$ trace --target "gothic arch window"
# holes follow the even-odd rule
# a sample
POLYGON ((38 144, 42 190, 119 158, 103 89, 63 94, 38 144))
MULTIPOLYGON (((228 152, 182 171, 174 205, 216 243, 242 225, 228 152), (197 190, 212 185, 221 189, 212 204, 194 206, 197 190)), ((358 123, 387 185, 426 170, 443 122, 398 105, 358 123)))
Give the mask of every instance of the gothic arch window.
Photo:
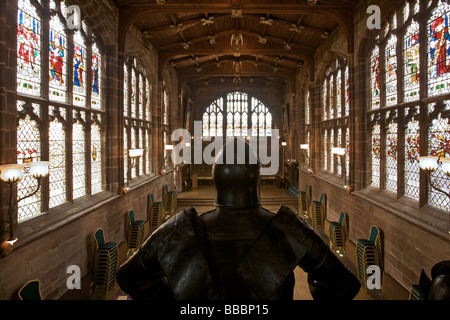
POLYGON ((348 121, 350 104, 349 95, 349 73, 347 62, 336 58, 331 64, 323 81, 322 88, 322 122, 321 120, 323 149, 322 158, 322 170, 345 178, 349 169, 349 130, 348 121), (332 152, 333 148, 339 147, 348 149, 343 160, 332 152))
POLYGON ((150 94, 151 86, 142 63, 136 57, 129 57, 124 64, 124 80, 123 84, 124 88, 123 106, 124 118, 124 179, 125 183, 129 183, 134 178, 150 174, 151 172, 151 124, 150 101, 150 94), (129 157, 129 149, 144 149, 143 156, 139 158, 138 162, 134 163, 132 158, 129 157))
MULTIPOLYGON (((17 141, 18 163, 30 161, 48 160, 50 162, 48 182, 44 183, 40 192, 18 204, 18 221, 23 222, 64 203, 86 196, 93 195, 104 190, 103 171, 103 129, 104 109, 102 103, 102 50, 92 30, 77 12, 70 16, 64 1, 58 0, 44 1, 18 0, 17 28, 17 141), (80 28, 70 28, 68 22, 70 17, 80 28)), ((26 176, 18 187, 18 198, 35 186, 36 182, 26 176)))
POLYGON ((251 136, 255 137, 262 136, 268 137, 272 136, 272 126, 273 120, 271 112, 261 101, 254 97, 245 93, 237 92, 232 92, 216 100, 207 108, 202 117, 203 129, 203 136, 208 137, 224 136, 231 137, 244 137, 251 136))
MULTIPOLYGON (((450 125, 449 121, 450 77, 450 66, 448 62, 450 5, 445 1, 437 0, 428 2, 408 1, 400 8, 393 13, 377 37, 370 53, 369 77, 371 98, 368 114, 371 139, 370 152, 370 185, 379 190, 387 191, 399 197, 406 197, 450 213, 450 203, 448 197, 432 188, 420 190, 421 178, 418 162, 419 155, 434 155, 442 158, 450 156, 450 125)), ((450 179, 438 170, 433 174, 432 179, 441 186, 449 186, 450 179)))

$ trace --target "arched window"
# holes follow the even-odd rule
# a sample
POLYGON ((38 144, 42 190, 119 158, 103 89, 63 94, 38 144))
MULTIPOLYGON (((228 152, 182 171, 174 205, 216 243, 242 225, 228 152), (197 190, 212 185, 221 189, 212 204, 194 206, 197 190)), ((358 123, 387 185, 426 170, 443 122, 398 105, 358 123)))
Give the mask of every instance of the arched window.
POLYGON ((228 137, 251 136, 255 137, 260 136, 272 137, 272 116, 268 108, 259 100, 245 93, 237 92, 233 92, 221 97, 215 101, 207 108, 202 117, 203 123, 203 136, 208 137, 222 136, 226 135, 228 137))
MULTIPOLYGON (((370 66, 370 82, 371 102, 368 114, 370 119, 371 141, 371 164, 370 185, 380 190, 385 190, 394 194, 398 197, 404 196, 415 200, 426 199, 429 205, 450 212, 450 202, 447 196, 430 187, 427 193, 419 188, 421 176, 418 161, 419 155, 435 155, 441 158, 450 157, 450 127, 448 113, 450 109, 450 65, 448 61, 449 35, 449 21, 450 5, 445 1, 440 0, 431 2, 408 1, 392 15, 376 39, 371 53, 370 66), (427 54, 421 54, 421 42, 427 46, 427 54), (427 149, 420 149, 421 141, 427 141, 427 149), (423 23, 427 27, 420 28, 423 23)), ((448 188, 450 179, 438 170, 432 174, 431 179, 444 188, 448 188)))
POLYGON ((151 157, 150 153, 151 147, 151 137, 150 90, 151 87, 142 64, 137 58, 129 57, 124 64, 124 96, 123 100, 124 124, 124 180, 126 184, 133 179, 140 176, 151 174, 151 157), (144 149, 143 155, 136 164, 134 160, 129 157, 129 149, 144 149))
MULTIPOLYGON (((18 162, 50 160, 49 182, 44 184, 38 193, 18 204, 18 222, 25 221, 66 202, 88 195, 93 195, 104 190, 102 150, 104 110, 102 104, 102 55, 100 46, 91 29, 77 12, 70 13, 63 0, 44 1, 18 0, 17 27, 17 112, 18 116, 17 139, 18 162), (69 32, 68 18, 77 22, 80 28, 69 32), (48 65, 48 71, 41 68, 48 65)), ((26 194, 36 186, 36 180, 26 176, 18 185, 18 198, 26 194)))
POLYGON ((323 146, 323 170, 346 178, 349 167, 349 131, 348 120, 350 104, 349 95, 349 87, 348 66, 346 61, 337 59, 333 61, 328 70, 322 86, 322 120, 321 124, 322 128, 323 146), (343 163, 341 158, 332 153, 332 149, 336 147, 346 148, 347 150, 343 163))

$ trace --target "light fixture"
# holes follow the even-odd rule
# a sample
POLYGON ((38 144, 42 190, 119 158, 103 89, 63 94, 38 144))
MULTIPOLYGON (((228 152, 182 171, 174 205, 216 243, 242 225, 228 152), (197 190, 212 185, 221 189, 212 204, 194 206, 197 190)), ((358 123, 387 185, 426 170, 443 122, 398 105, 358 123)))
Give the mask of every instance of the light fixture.
MULTIPOLYGON (((129 187, 129 182, 131 177, 130 174, 133 167, 134 169, 137 165, 139 158, 143 156, 144 150, 145 149, 128 149, 128 156, 131 160, 131 163, 127 171, 127 187, 129 187)), ((127 188, 125 188, 123 190, 125 194, 127 192, 127 188)))
POLYGON ((287 145, 287 142, 283 142, 280 144, 284 147, 288 146, 287 145))
POLYGON ((450 198, 450 194, 434 184, 434 183, 431 179, 431 174, 435 171, 439 169, 446 175, 450 178, 450 158, 439 159, 439 157, 433 156, 423 156, 418 158, 419 163, 419 167, 426 173, 428 182, 431 187, 439 192, 444 194, 450 198))
POLYGON ((172 145, 165 145, 165 150, 173 150, 174 146, 172 145))
POLYGON ((301 150, 308 150, 309 148, 309 144, 301 144, 300 147, 301 150))
POLYGON ((9 185, 9 204, 8 208, 9 226, 9 239, 5 240, 1 243, 0 256, 5 256, 11 252, 13 244, 18 240, 15 233, 17 222, 17 204, 21 201, 34 195, 38 192, 41 186, 42 179, 49 175, 49 161, 40 161, 38 162, 31 162, 23 164, 6 164, 0 166, 0 179, 9 185), (17 184, 24 176, 31 176, 37 180, 37 185, 35 190, 28 194, 18 199, 16 195, 17 184))
POLYGON ((340 160, 340 165, 342 169, 342 174, 344 181, 344 188, 348 191, 346 192, 351 193, 354 189, 355 188, 351 185, 347 184, 347 178, 346 167, 344 163, 345 160, 346 150, 347 152, 346 148, 340 147, 335 147, 331 148, 331 153, 340 157, 341 161, 340 160))

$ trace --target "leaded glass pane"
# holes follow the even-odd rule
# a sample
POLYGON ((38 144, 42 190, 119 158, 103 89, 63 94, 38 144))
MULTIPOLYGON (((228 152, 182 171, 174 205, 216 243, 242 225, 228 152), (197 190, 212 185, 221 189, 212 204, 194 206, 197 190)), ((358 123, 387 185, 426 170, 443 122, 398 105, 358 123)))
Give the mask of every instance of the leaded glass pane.
POLYGON ((448 26, 450 6, 445 1, 439 0, 437 6, 432 12, 431 16, 428 22, 428 41, 429 45, 428 58, 428 92, 429 96, 434 96, 449 93, 450 83, 450 70, 449 57, 450 41, 449 43, 450 35, 448 26))
POLYGON ((372 158, 371 165, 371 172, 372 180, 371 185, 378 188, 380 187, 380 169, 381 147, 381 128, 379 124, 374 124, 372 131, 371 155, 372 153, 371 160, 372 158))
POLYGON ((144 76, 140 75, 139 80, 139 100, 138 109, 139 107, 138 114, 140 119, 144 119, 144 82, 143 77, 144 76))
POLYGON ((385 73, 386 81, 385 79, 386 93, 386 105, 389 106, 395 105, 397 102, 397 36, 391 35, 387 42, 385 51, 386 67, 385 73))
POLYGON ((419 48, 420 50, 419 39, 419 24, 413 20, 408 27, 404 39, 404 58, 405 62, 404 71, 404 98, 405 102, 415 101, 420 98, 420 91, 419 93, 420 85, 420 55, 419 48))
POLYGON ((322 100, 323 106, 323 120, 327 120, 328 118, 328 85, 327 80, 325 80, 323 86, 322 92, 323 96, 323 102, 322 100))
MULTIPOLYGON (((40 131, 37 123, 28 115, 25 118, 19 121, 19 125, 17 129, 17 163, 24 163, 31 160, 34 161, 39 161, 41 156, 41 144, 40 131)), ((28 198, 23 200, 18 203, 18 222, 21 222, 40 214, 41 212, 41 192, 39 191, 38 193, 28 198)), ((37 180, 30 176, 24 176, 17 184, 17 197, 18 199, 35 191, 37 187, 37 180)))
POLYGON ((151 109, 150 92, 150 85, 148 79, 146 81, 146 115, 145 117, 147 121, 151 121, 151 109))
POLYGON ((65 26, 56 13, 50 20, 50 26, 49 65, 50 69, 49 80, 49 99, 60 102, 66 102, 67 86, 67 78, 66 74, 67 70, 67 40, 65 32, 65 26))
POLYGON ((385 180, 386 190, 393 192, 397 192, 398 160, 398 125, 396 122, 388 123, 386 134, 386 171, 385 180))
POLYGON ((335 113, 335 107, 334 109, 335 104, 335 100, 334 83, 334 77, 332 74, 329 81, 329 119, 333 119, 335 116, 334 111, 335 113))
POLYGON ((83 124, 76 122, 78 123, 73 124, 72 136, 73 150, 72 160, 73 166, 73 198, 75 199, 85 195, 86 194, 85 173, 85 168, 86 164, 85 159, 85 136, 84 131, 83 124))
POLYGON ((323 169, 326 171, 328 171, 328 131, 326 131, 324 132, 323 143, 323 169))
POLYGON ((131 116, 132 118, 136 118, 136 105, 137 101, 136 99, 137 81, 137 77, 136 72, 134 68, 132 68, 131 71, 131 86, 130 90, 131 94, 131 107, 130 105, 131 112, 131 116))
POLYGON ((17 52, 17 93, 36 96, 40 96, 41 92, 41 85, 40 81, 41 77, 41 34, 42 30, 40 17, 35 7, 31 4, 29 0, 18 0, 18 7, 17 52))
POLYGON ((128 154, 128 138, 127 125, 126 125, 123 130, 124 140, 124 182, 127 183, 128 181, 128 159, 129 161, 128 154))
POLYGON ((381 80, 380 68, 379 53, 379 49, 377 45, 372 52, 371 57, 371 109, 375 109, 380 108, 381 80))
POLYGON ((49 168, 49 176, 50 196, 49 207, 52 208, 57 206, 66 202, 66 156, 65 152, 66 148, 65 144, 66 142, 66 137, 63 124, 58 119, 52 120, 49 125, 49 159, 50 163, 49 168))
POLYGON ((86 107, 86 81, 85 77, 86 61, 86 46, 84 38, 82 35, 81 31, 77 30, 74 34, 74 42, 73 49, 74 47, 73 58, 73 104, 77 106, 86 107))
POLYGON ((166 90, 164 90, 163 93, 163 124, 167 125, 168 123, 168 99, 166 90))
POLYGON ((93 195, 102 191, 102 147, 101 128, 96 124, 92 124, 91 127, 91 194, 93 195))
MULTIPOLYGON (((449 119, 442 116, 442 111, 434 120, 433 118, 431 125, 428 130, 428 151, 429 155, 441 158, 450 158, 450 126, 449 119)), ((450 212, 450 200, 448 196, 430 187, 428 195, 428 202, 430 205, 445 211, 450 212)), ((442 170, 437 170, 431 174, 431 179, 434 185, 446 192, 450 192, 450 178, 443 173, 442 170)), ((448 112, 450 107, 447 101, 444 110, 448 112)), ((434 111, 434 107, 432 104, 429 108, 429 112, 434 111)))
POLYGON ((329 165, 330 171, 334 173, 334 171, 335 165, 334 167, 335 161, 334 162, 335 155, 331 153, 332 148, 334 148, 335 144, 335 133, 333 129, 331 129, 330 132, 330 137, 329 146, 327 150, 330 150, 330 160, 329 165))
POLYGON ((91 88, 91 108, 99 110, 102 108, 101 99, 101 89, 102 81, 101 83, 102 71, 102 59, 101 54, 95 42, 92 47, 92 54, 91 75, 92 79, 91 80, 92 83, 91 88))
POLYGON ((345 112, 344 116, 348 116, 350 112, 350 85, 349 74, 349 70, 348 65, 345 70, 345 108, 345 112))
MULTIPOLYGON (((420 155, 420 122, 413 119, 408 122, 406 126, 405 137, 405 164, 404 168, 405 172, 404 179, 405 187, 404 192, 405 196, 411 198, 415 200, 419 200, 420 189, 420 168, 418 163, 418 159, 420 155)), ((405 113, 407 112, 405 109, 405 113)))
POLYGON ((306 97, 305 119, 305 124, 310 124, 310 111, 311 107, 310 98, 310 92, 308 89, 306 97))
POLYGON ((124 95, 123 104, 124 116, 128 116, 128 100, 129 96, 128 87, 129 83, 128 82, 128 69, 126 64, 124 64, 124 95))
POLYGON ((338 70, 336 77, 336 115, 338 118, 342 117, 342 74, 341 70, 338 70))

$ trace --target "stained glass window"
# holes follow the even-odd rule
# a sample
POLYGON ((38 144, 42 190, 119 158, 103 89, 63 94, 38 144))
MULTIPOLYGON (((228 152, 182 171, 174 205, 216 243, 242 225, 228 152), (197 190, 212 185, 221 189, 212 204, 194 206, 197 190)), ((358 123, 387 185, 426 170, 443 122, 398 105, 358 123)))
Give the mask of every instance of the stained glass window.
MULTIPOLYGON (((91 108, 88 115, 99 124, 103 115, 101 93, 102 84, 101 61, 101 49, 89 28, 78 13, 74 12, 76 22, 81 22, 82 29, 69 32, 67 24, 68 11, 64 1, 50 0, 48 4, 38 0, 18 0, 17 25, 17 72, 18 118, 17 137, 19 154, 18 161, 24 161, 22 151, 33 150, 33 161, 45 159, 50 161, 48 180, 44 180, 40 190, 36 195, 22 201, 18 204, 19 222, 23 221, 62 204, 84 195, 97 193, 102 190, 102 160, 99 152, 102 143, 101 130, 94 126, 85 131, 87 116, 86 108, 91 108), (74 116, 70 126, 66 128, 67 118, 74 116), (40 105, 35 103, 38 96, 47 100, 39 101, 40 105), (92 150, 92 158, 87 158, 88 150, 92 150), (41 107, 47 114, 41 118, 41 107), (89 179, 92 186, 91 190, 87 189, 89 179), (40 72, 44 64, 48 71, 40 72), (41 43, 45 32, 45 43, 41 43), (91 99, 87 101, 88 92, 91 99)), ((26 177, 20 182, 18 196, 28 194, 36 185, 36 180, 26 177)))
POLYGON ((128 68, 127 64, 124 64, 124 100, 123 102, 124 116, 128 116, 128 103, 129 93, 128 88, 129 84, 128 77, 128 68))
POLYGON ((333 119, 335 116, 334 111, 335 113, 335 107, 334 109, 335 104, 334 83, 334 77, 335 76, 331 75, 329 81, 329 87, 328 85, 329 93, 329 115, 329 119, 333 119))
POLYGON ((311 110, 310 91, 308 89, 306 97, 305 119, 305 124, 309 125, 310 124, 311 110))
POLYGON ((102 62, 102 56, 95 42, 92 47, 92 51, 91 74, 91 108, 96 109, 102 109, 101 96, 101 92, 102 62))
POLYGON ((52 208, 57 206, 66 202, 66 152, 65 154, 66 146, 66 136, 63 123, 57 118, 50 122, 49 129, 49 159, 50 163, 49 168, 49 174, 50 196, 49 207, 52 208))
POLYGON ((386 97, 386 105, 389 106, 395 105, 397 102, 397 36, 393 34, 388 38, 385 52, 385 56, 386 64, 385 75, 386 97))
POLYGON ((77 106, 86 107, 86 75, 85 71, 86 67, 87 51, 84 37, 81 32, 82 31, 78 30, 74 32, 73 59, 73 104, 77 106))
POLYGON ((30 0, 18 0, 18 18, 17 41, 17 93, 35 96, 41 96, 41 85, 40 81, 41 77, 41 39, 42 33, 41 18, 34 4, 31 4, 30 0))
POLYGON ((349 70, 348 65, 345 69, 344 80, 345 78, 345 90, 344 94, 345 98, 345 112, 344 116, 349 116, 350 112, 350 87, 349 70))
POLYGON ((371 73, 371 77, 370 81, 371 85, 371 108, 376 109, 380 107, 381 85, 380 63, 379 58, 379 47, 375 46, 371 54, 371 67, 370 69, 371 73))
POLYGON ((419 48, 420 50, 419 39, 419 24, 413 20, 408 27, 405 34, 404 41, 404 87, 404 96, 405 102, 415 101, 420 98, 420 55, 419 48))
POLYGON ((49 98, 52 100, 62 102, 66 102, 67 92, 67 40, 65 32, 65 24, 60 19, 56 13, 50 20, 50 28, 49 63, 50 70, 49 81, 49 98))
POLYGON ((337 72, 336 81, 336 117, 340 118, 341 116, 342 118, 342 74, 340 68, 337 72))
POLYGON ((335 160, 335 155, 331 153, 332 148, 336 147, 335 146, 335 132, 334 130, 330 130, 330 134, 328 150, 330 151, 329 161, 329 165, 330 171, 334 173, 335 166, 334 165, 335 163, 334 158, 335 160))
POLYGON ((371 137, 372 137, 371 148, 372 152, 371 153, 371 185, 378 188, 380 187, 380 168, 381 162, 380 164, 381 156, 381 128, 380 124, 376 123, 373 127, 371 137))
MULTIPOLYGON (((385 186, 386 190, 396 193, 397 191, 398 150, 398 124, 394 119, 387 125, 386 140, 386 163, 385 186)), ((391 113, 387 113, 387 117, 389 117, 391 113)))
POLYGON ((223 136, 223 128, 226 128, 226 134, 228 137, 239 136, 272 136, 272 116, 268 108, 259 100, 247 94, 238 92, 234 92, 216 100, 208 107, 203 115, 203 136, 223 136), (226 118, 226 123, 223 122, 226 118))
POLYGON ((124 94, 123 100, 124 106, 124 180, 127 185, 131 179, 151 173, 151 157, 150 150, 151 140, 150 123, 151 119, 150 104, 150 84, 147 78, 143 65, 140 60, 134 57, 129 57, 123 65, 124 71, 124 84, 123 82, 124 94), (136 163, 132 163, 132 159, 128 155, 129 149, 136 149, 144 149, 143 155, 136 163), (129 170, 130 166, 134 167, 129 170), (128 175, 130 170, 131 175, 128 175))
POLYGON ((428 92, 429 96, 434 96, 449 93, 450 83, 450 75, 449 52, 450 45, 449 20, 449 16, 450 6, 445 1, 439 0, 437 6, 434 8, 428 21, 428 44, 429 48, 428 53, 428 92))
POLYGON ((168 124, 168 100, 167 91, 165 90, 163 90, 163 124, 166 125, 168 124))
MULTIPOLYGON (((19 120, 19 125, 17 129, 17 158, 18 163, 25 163, 31 159, 35 161, 41 160, 41 135, 38 122, 38 114, 33 113, 32 115, 35 120, 34 121, 30 115, 26 115, 25 118, 19 120)), ((41 213, 40 203, 41 201, 41 192, 39 191, 38 193, 18 203, 18 221, 21 222, 33 217, 41 213)), ((25 176, 17 185, 17 195, 18 199, 33 192, 37 186, 37 180, 29 176, 25 176)), ((18 108, 20 111, 25 102, 18 101, 18 108)), ((35 110, 39 110, 39 105, 34 105, 35 110)))
POLYGON ((85 156, 85 143, 84 126, 81 122, 77 122, 73 124, 72 133, 73 137, 72 138, 73 148, 72 146, 73 155, 72 153, 73 173, 73 198, 75 199, 85 195, 86 193, 85 187, 86 183, 85 178, 85 169, 86 165, 85 156))
MULTIPOLYGON (((448 118, 443 117, 442 112, 450 112, 450 102, 445 101, 445 105, 435 118, 431 120, 431 124, 428 130, 428 155, 435 156, 441 158, 450 158, 450 123, 448 118)), ((444 194, 432 188, 429 188, 428 199, 428 203, 433 206, 441 209, 450 213, 450 199, 444 194)), ((447 192, 450 192, 450 178, 443 173, 442 170, 437 170, 431 174, 431 179, 436 186, 447 192)), ((436 105, 434 104, 428 106, 428 110, 430 115, 435 111, 436 105)))
POLYGON ((95 194, 102 191, 102 167, 101 163, 102 157, 102 138, 101 127, 95 123, 91 125, 91 194, 95 194))
MULTIPOLYGON (((404 191, 404 195, 415 200, 419 200, 420 190, 420 171, 418 163, 418 159, 420 155, 420 124, 418 120, 411 118, 407 123, 405 133, 405 163, 404 167, 405 173, 404 179, 405 187, 404 191)), ((408 117, 410 110, 405 108, 405 117, 408 117)), ((419 113, 419 108, 412 108, 415 110, 415 114, 418 115, 419 113)))

